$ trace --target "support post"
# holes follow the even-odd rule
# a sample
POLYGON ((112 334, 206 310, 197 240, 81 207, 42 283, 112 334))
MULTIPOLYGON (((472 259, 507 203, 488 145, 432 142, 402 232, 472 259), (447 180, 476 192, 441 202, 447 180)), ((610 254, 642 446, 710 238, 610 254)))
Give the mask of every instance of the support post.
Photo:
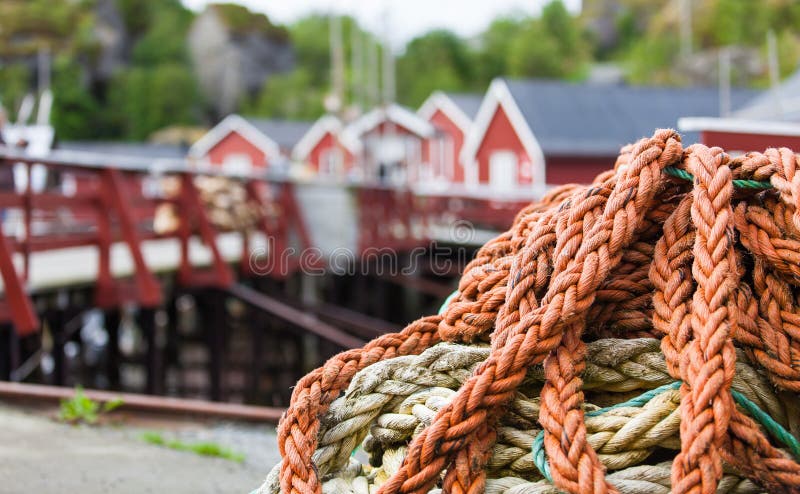
POLYGON ((156 309, 142 307, 139 311, 138 318, 139 326, 142 332, 147 345, 147 351, 145 359, 146 365, 146 393, 151 394, 161 394, 161 388, 159 378, 160 374, 161 358, 160 351, 158 344, 156 318, 156 309))
POLYGON ((248 392, 248 400, 252 403, 260 403, 260 385, 262 365, 264 334, 268 329, 271 322, 264 314, 249 307, 246 307, 246 315, 252 322, 247 326, 250 330, 252 340, 251 347, 250 370, 248 392))
POLYGON ((45 317, 52 339, 52 355, 54 364, 53 375, 53 384, 57 386, 64 386, 66 378, 66 364, 64 350, 64 336, 65 314, 63 309, 59 307, 51 307, 46 310, 45 317))
POLYGON ((12 338, 14 334, 14 330, 7 324, 0 325, 0 380, 7 381, 11 379, 11 372, 14 367, 12 353, 13 355, 13 343, 12 338))
POLYGON ((221 401, 224 397, 223 375, 224 369, 225 340, 227 329, 227 315, 224 292, 216 289, 208 289, 201 298, 204 312, 203 318, 208 354, 208 373, 210 392, 210 400, 215 401, 221 401))
POLYGON ((108 338, 106 349, 106 359, 105 363, 106 373, 106 378, 108 379, 109 389, 118 390, 121 384, 120 374, 121 356, 119 345, 119 332, 121 320, 120 310, 117 308, 105 310, 104 317, 104 323, 108 338))
POLYGON ((166 309, 167 319, 165 348, 163 353, 164 357, 162 368, 163 368, 163 379, 162 381, 165 385, 165 389, 169 382, 168 376, 169 370, 172 366, 180 367, 180 344, 179 337, 180 317, 177 304, 176 297, 174 296, 169 299, 166 309))

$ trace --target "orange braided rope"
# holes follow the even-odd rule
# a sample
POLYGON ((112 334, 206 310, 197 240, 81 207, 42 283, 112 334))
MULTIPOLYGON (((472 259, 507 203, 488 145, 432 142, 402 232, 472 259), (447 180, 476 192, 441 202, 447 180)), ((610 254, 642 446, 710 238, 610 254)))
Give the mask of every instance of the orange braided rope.
POLYGON ((800 492, 800 465, 775 448, 757 424, 735 407, 730 390, 735 364, 734 342, 743 348, 779 388, 797 392, 800 387, 800 300, 794 289, 800 282, 800 178, 798 158, 788 149, 770 150, 730 159, 719 149, 696 145, 684 151, 674 130, 659 130, 653 136, 623 149, 613 170, 600 175, 591 186, 562 186, 520 212, 509 230, 483 246, 461 276, 457 294, 442 315, 419 319, 397 334, 382 336, 361 349, 340 353, 299 382, 279 429, 282 492, 320 494, 320 479, 312 461, 321 416, 359 370, 386 358, 419 353, 441 340, 465 343, 491 341, 491 353, 454 397, 410 443, 402 468, 380 488, 379 493, 426 493, 439 482, 446 493, 482 493, 486 482, 485 466, 495 439, 495 423, 534 363, 545 364, 539 420, 544 430, 544 446, 555 486, 571 493, 616 492, 605 479, 605 469, 587 441, 581 375, 585 367, 585 338, 660 336, 670 374, 681 381, 681 451, 673 463, 673 491, 708 493, 716 491, 724 460, 771 492, 800 492), (770 181, 774 189, 762 192, 734 191, 732 180, 770 181), (663 168, 675 165, 694 175, 694 186, 665 176, 663 168))
POLYGON ((701 492, 713 494, 722 475, 722 460, 719 449, 726 434, 734 406, 730 389, 735 367, 735 350, 729 336, 735 323, 732 297, 737 281, 732 241, 733 217, 731 198, 733 193, 732 176, 726 157, 721 149, 695 145, 690 148, 686 163, 687 168, 695 177, 691 209, 691 217, 696 230, 693 252, 692 274, 697 286, 692 299, 690 325, 690 335, 678 352, 680 377, 684 380, 681 389, 681 451, 673 462, 672 487, 675 493, 701 492))
MULTIPOLYGON (((561 342, 564 328, 580 322, 594 301, 596 289, 620 261, 622 248, 631 243, 635 227, 651 204, 663 168, 676 162, 681 156, 680 139, 674 131, 660 131, 652 138, 638 143, 606 202, 599 193, 577 194, 563 204, 560 216, 569 215, 574 223, 568 225, 554 254, 554 270, 548 290, 539 306, 527 313, 511 314, 499 323, 490 356, 463 386, 450 404, 439 411, 433 423, 412 442, 402 468, 378 491, 384 494, 399 492, 426 492, 449 461, 450 455, 462 447, 469 436, 498 407, 508 402, 521 382, 529 366, 543 361, 561 342), (582 238, 582 219, 595 209, 602 215, 586 238, 582 238), (518 324, 507 323, 516 319, 518 324)), ((571 472, 580 469, 582 475, 577 480, 588 487, 602 482, 603 467, 585 442, 585 429, 580 411, 574 406, 582 400, 578 399, 566 404, 573 413, 567 417, 554 412, 552 421, 546 419, 550 405, 557 406, 544 390, 540 420, 546 432, 545 443, 548 455, 562 457, 552 463, 564 473, 553 473, 556 485, 563 488, 574 476, 571 472), (556 441, 546 439, 551 434, 556 436, 556 441), (569 451, 560 452, 561 446, 569 447, 569 451), (574 435, 561 438, 561 433, 574 435)))

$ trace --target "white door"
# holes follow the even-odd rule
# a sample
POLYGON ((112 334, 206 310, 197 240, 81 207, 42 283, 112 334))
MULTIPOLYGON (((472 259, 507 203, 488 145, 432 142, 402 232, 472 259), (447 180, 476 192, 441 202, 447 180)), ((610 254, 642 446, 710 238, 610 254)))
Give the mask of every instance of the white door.
POLYGON ((490 158, 489 180, 490 186, 493 190, 500 191, 508 191, 513 189, 516 185, 517 159, 517 155, 511 151, 497 151, 492 154, 490 158))
POLYGON ((337 148, 332 148, 321 151, 320 155, 320 175, 323 176, 342 178, 344 157, 342 151, 337 148))
POLYGON ((246 174, 251 172, 253 168, 253 164, 249 155, 242 153, 232 153, 225 156, 223 163, 223 169, 228 172, 239 174, 246 174))

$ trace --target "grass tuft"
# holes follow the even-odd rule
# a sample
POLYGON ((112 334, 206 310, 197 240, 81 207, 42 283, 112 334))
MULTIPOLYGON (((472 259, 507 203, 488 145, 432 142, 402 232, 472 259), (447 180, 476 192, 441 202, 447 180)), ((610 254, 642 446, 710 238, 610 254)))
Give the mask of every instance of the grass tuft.
POLYGON ((88 397, 81 386, 76 386, 74 397, 67 399, 61 400, 59 410, 58 420, 73 424, 83 423, 91 425, 96 424, 101 416, 110 412, 118 408, 124 404, 123 400, 118 398, 108 401, 103 404, 88 397))
POLYGON ((241 464, 245 459, 245 455, 240 453, 235 452, 218 444, 210 442, 187 443, 179 440, 168 440, 164 438, 162 434, 155 432, 146 432, 142 434, 141 439, 147 443, 168 448, 179 451, 192 452, 202 456, 217 457, 236 462, 241 464))

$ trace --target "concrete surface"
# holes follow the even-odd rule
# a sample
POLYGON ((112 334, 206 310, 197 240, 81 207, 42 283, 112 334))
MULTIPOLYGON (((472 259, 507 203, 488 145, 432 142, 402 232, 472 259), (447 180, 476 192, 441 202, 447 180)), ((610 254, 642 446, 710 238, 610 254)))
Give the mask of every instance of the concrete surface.
POLYGON ((0 494, 34 493, 127 494, 164 493, 238 493, 247 494, 259 486, 271 467, 279 460, 274 428, 269 426, 216 423, 175 425, 171 422, 138 423, 131 425, 114 424, 88 427, 64 425, 43 414, 0 405, 0 494), (203 457, 194 453, 177 451, 143 442, 141 436, 144 431, 160 432, 165 438, 177 438, 188 442, 211 441, 246 455, 243 463, 217 458, 203 457))

